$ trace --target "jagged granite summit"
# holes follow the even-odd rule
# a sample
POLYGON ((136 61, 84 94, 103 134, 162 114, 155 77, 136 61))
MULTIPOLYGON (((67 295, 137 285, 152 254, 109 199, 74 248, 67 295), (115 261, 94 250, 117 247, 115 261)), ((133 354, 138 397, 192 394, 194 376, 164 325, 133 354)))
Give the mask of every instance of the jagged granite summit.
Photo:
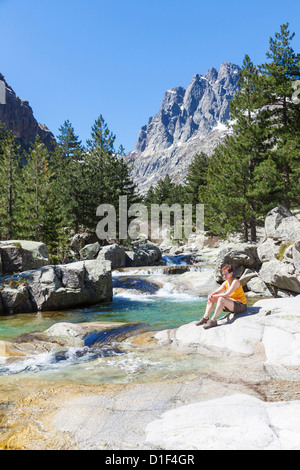
POLYGON ((214 68, 210 68, 204 76, 196 74, 187 88, 179 87, 169 89, 165 92, 160 110, 155 116, 150 118, 148 124, 141 128, 134 150, 125 156, 134 160, 134 166, 133 175, 141 193, 146 192, 151 184, 154 184, 168 173, 175 182, 183 182, 186 173, 196 153, 203 151, 210 155, 213 150, 224 138, 230 131, 225 124, 230 118, 229 111, 229 104, 237 89, 240 67, 224 61, 218 71, 214 68))
POLYGON ((28 150, 31 143, 35 142, 36 135, 39 135, 48 150, 52 150, 55 142, 55 137, 45 125, 38 123, 28 102, 19 98, 11 87, 7 83, 3 75, 0 73, 1 94, 0 107, 0 122, 4 123, 7 130, 13 132, 18 143, 21 145, 22 149, 28 150))

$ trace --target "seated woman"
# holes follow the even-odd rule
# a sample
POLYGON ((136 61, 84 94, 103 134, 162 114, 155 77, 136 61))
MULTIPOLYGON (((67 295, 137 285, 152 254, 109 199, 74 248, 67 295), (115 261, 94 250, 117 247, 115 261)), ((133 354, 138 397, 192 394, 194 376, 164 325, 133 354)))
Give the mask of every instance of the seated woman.
POLYGON ((222 276, 225 280, 219 289, 209 295, 205 313, 204 315, 196 325, 204 325, 203 327, 207 329, 217 325, 217 318, 222 311, 230 312, 237 314, 245 312, 247 308, 247 301, 242 287, 239 280, 237 278, 233 278, 233 267, 230 265, 226 265, 221 269, 222 276), (210 320, 209 316, 213 309, 216 303, 215 313, 210 320))

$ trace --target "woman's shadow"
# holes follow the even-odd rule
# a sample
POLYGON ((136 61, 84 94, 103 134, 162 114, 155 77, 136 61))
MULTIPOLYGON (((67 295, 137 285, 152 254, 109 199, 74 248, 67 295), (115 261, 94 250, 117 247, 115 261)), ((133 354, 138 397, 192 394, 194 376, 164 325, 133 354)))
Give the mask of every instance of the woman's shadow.
POLYGON ((246 311, 242 313, 236 314, 235 314, 231 312, 226 312, 223 316, 218 318, 218 324, 220 321, 224 321, 225 325, 227 323, 231 324, 238 319, 244 317, 252 316, 257 314, 261 308, 262 307, 248 307, 246 311))

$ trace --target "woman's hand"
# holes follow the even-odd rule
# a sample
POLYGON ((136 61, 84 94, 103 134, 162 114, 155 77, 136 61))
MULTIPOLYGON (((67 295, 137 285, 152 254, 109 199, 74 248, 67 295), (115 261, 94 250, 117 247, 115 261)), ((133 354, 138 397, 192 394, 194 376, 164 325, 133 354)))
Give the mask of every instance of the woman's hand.
POLYGON ((214 293, 210 293, 212 294, 209 294, 208 299, 210 301, 216 301, 217 300, 216 296, 217 297, 214 293))

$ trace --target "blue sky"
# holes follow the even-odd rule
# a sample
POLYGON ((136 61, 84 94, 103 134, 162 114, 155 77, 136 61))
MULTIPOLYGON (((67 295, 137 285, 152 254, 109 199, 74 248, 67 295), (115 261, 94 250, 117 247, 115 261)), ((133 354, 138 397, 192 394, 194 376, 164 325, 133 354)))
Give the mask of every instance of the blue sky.
POLYGON ((114 1, 90 0, 0 0, 0 13, 1 23, 0 36, 1 52, 0 71, 19 97, 29 101, 37 121, 47 125, 56 136, 59 128, 66 119, 70 120, 83 143, 90 137, 91 126, 101 113, 110 129, 116 136, 116 146, 123 145, 128 152, 133 149, 140 128, 159 110, 164 92, 171 87, 180 86, 187 87, 195 73, 204 74, 212 66, 218 69, 224 60, 241 65, 245 54, 249 54, 256 65, 265 61, 270 37, 280 30, 280 25, 289 21, 291 32, 297 33, 292 44, 295 51, 300 53, 300 2, 287 0, 220 1, 194 0, 118 0, 114 1))

